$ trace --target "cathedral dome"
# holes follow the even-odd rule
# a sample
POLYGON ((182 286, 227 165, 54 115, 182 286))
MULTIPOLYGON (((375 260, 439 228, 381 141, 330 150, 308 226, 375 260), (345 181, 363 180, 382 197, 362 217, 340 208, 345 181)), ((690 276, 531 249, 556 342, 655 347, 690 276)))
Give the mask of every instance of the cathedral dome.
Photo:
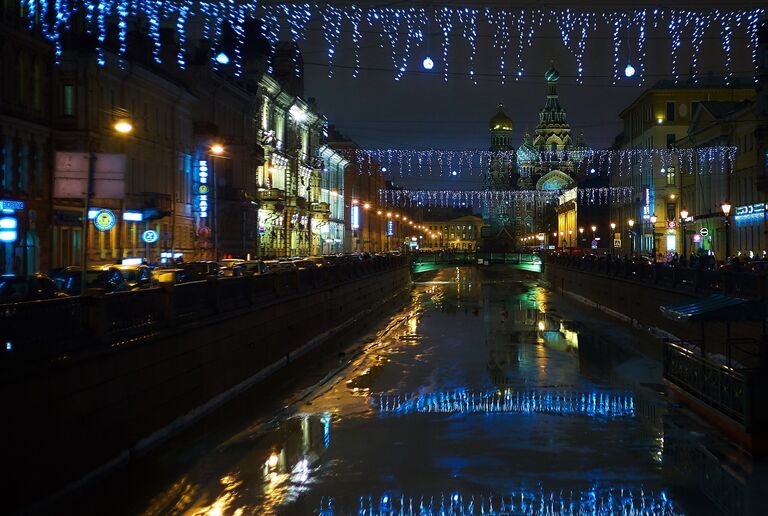
POLYGON ((489 125, 490 130, 496 130, 513 131, 513 123, 511 119, 504 113, 503 108, 503 104, 500 103, 498 106, 498 110, 497 114, 493 116, 490 120, 489 125))
POLYGON ((546 72, 544 76, 547 82, 557 82, 560 77, 560 75, 558 71, 554 68, 553 64, 550 69, 546 72))

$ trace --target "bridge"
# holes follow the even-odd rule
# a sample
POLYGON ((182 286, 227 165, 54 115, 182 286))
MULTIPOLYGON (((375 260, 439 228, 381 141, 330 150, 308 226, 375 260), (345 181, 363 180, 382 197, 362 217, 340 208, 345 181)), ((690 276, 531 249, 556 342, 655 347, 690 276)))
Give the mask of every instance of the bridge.
POLYGON ((535 272, 541 272, 541 258, 535 253, 493 253, 453 251, 442 251, 440 252, 422 252, 415 254, 412 263, 412 271, 416 274, 451 266, 504 264, 535 272))

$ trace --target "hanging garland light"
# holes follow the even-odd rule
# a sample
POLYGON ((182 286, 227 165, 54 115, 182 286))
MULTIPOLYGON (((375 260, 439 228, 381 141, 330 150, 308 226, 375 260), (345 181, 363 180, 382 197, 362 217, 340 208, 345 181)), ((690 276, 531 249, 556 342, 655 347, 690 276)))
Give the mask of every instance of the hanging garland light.
MULTIPOLYGON (((678 166, 680 172, 694 174, 720 173, 732 170, 737 148, 732 146, 713 146, 693 148, 647 149, 632 148, 613 150, 576 149, 572 151, 548 151, 538 152, 533 160, 525 161, 526 165, 554 168, 558 165, 583 166, 593 174, 632 175, 646 173, 654 167, 663 170, 678 166)), ((366 167, 357 166, 357 170, 372 173, 375 169, 371 164, 378 163, 382 171, 401 176, 429 176, 436 175, 455 176, 461 174, 486 174, 492 165, 500 168, 511 167, 517 163, 516 151, 462 150, 443 150, 439 149, 419 150, 395 149, 349 149, 341 152, 349 162, 366 167)))
MULTIPOLYGON (((471 207, 480 206, 490 203, 496 204, 526 201, 554 203, 565 190, 417 190, 395 189, 379 189, 379 201, 380 205, 406 208, 423 206, 428 207, 471 207)), ((576 198, 578 203, 584 205, 624 204, 632 201, 633 187, 580 188, 576 189, 576 198)))
MULTIPOLYGON (((228 24, 235 34, 235 49, 232 58, 236 75, 241 72, 241 52, 245 44, 245 25, 249 19, 261 19, 264 35, 273 46, 285 33, 294 43, 305 39, 312 20, 321 21, 330 77, 333 73, 337 49, 342 43, 342 27, 351 27, 351 42, 355 62, 353 76, 359 75, 364 30, 378 40, 378 46, 389 49, 396 79, 401 79, 409 70, 415 49, 429 43, 429 29, 434 24, 441 40, 443 78, 448 79, 449 36, 458 34, 468 47, 470 79, 476 80, 475 59, 477 55, 478 27, 485 24, 493 28, 493 46, 498 54, 499 75, 503 83, 508 77, 508 57, 514 56, 514 70, 511 75, 517 80, 524 75, 525 52, 530 49, 537 31, 546 24, 557 28, 564 46, 574 58, 578 82, 582 81, 586 47, 589 35, 599 32, 610 32, 613 38, 613 72, 614 82, 636 75, 644 81, 647 34, 649 29, 665 30, 671 41, 671 60, 675 80, 679 79, 678 57, 684 36, 690 33, 693 77, 697 72, 698 56, 705 30, 718 30, 724 52, 727 82, 732 79, 731 61, 734 50, 732 43, 735 29, 745 34, 753 65, 757 67, 758 26, 766 9, 703 11, 659 8, 616 11, 583 11, 568 9, 480 9, 449 7, 374 7, 321 3, 272 4, 263 5, 256 0, 52 0, 41 2, 28 1, 27 17, 31 25, 39 25, 44 35, 54 43, 57 57, 61 56, 61 40, 79 14, 83 12, 86 31, 97 36, 97 61, 103 65, 107 27, 113 24, 117 27, 118 51, 122 56, 126 48, 128 18, 146 19, 155 61, 161 62, 160 27, 172 25, 177 30, 180 48, 176 58, 180 67, 185 67, 186 42, 201 37, 209 38, 216 49, 221 42, 223 25, 228 24), (632 38, 638 61, 623 68, 620 57, 621 42, 632 38)), ((431 71, 436 62, 429 57, 420 61, 424 70, 431 71)), ((214 67, 223 64, 214 59, 214 67)))

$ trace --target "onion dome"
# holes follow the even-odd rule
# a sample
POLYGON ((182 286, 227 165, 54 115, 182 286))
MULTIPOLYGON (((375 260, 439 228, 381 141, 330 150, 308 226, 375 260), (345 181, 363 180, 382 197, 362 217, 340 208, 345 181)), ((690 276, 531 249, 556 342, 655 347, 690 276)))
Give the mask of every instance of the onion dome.
POLYGON ((489 125, 490 130, 495 131, 501 130, 504 131, 513 131, 513 123, 511 119, 504 113, 503 108, 503 104, 499 102, 497 114, 493 116, 490 120, 489 125))
POLYGON ((554 65, 552 65, 549 70, 545 73, 544 77, 547 82, 557 82, 560 77, 560 75, 558 71, 554 68, 554 65))

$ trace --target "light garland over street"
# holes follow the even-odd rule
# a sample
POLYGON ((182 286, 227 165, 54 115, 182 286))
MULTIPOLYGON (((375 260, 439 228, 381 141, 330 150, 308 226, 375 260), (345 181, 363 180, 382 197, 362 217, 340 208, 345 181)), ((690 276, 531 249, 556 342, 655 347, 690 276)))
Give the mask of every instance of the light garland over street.
POLYGON ((134 19, 145 20, 152 43, 154 60, 161 63, 161 27, 174 27, 178 34, 179 47, 177 58, 179 66, 185 67, 189 42, 205 37, 219 48, 226 25, 234 32, 232 56, 215 52, 211 59, 214 67, 231 65, 238 76, 242 71, 242 55, 246 38, 246 24, 253 19, 261 19, 263 35, 273 46, 287 36, 294 43, 305 41, 314 21, 319 22, 325 43, 329 77, 333 76, 338 52, 348 31, 354 57, 353 77, 358 77, 362 67, 362 50, 374 41, 377 47, 388 50, 395 80, 400 80, 420 62, 422 71, 439 73, 448 81, 451 36, 459 36, 468 48, 468 76, 475 82, 477 78, 476 61, 480 31, 490 27, 501 83, 526 76, 524 63, 533 41, 545 25, 555 26, 563 44, 575 61, 578 82, 582 82, 585 72, 585 56, 590 35, 598 33, 610 34, 613 42, 612 68, 613 84, 626 79, 641 84, 645 81, 648 32, 661 31, 671 40, 670 54, 674 81, 680 80, 681 68, 678 62, 684 39, 691 42, 687 49, 692 56, 691 73, 694 82, 698 75, 698 59, 704 38, 717 34, 722 44, 726 82, 730 82, 734 75, 731 64, 734 53, 749 51, 753 66, 757 66, 757 27, 766 10, 761 8, 700 10, 660 8, 598 11, 544 8, 517 9, 438 7, 372 7, 350 4, 317 3, 263 4, 257 0, 238 2, 234 0, 209 1, 193 0, 56 0, 40 3, 36 0, 24 0, 27 5, 26 13, 32 25, 40 18, 44 35, 55 44, 57 57, 61 55, 62 35, 68 31, 78 15, 83 14, 87 30, 98 38, 97 59, 103 66, 105 45, 110 26, 117 26, 118 52, 121 56, 126 53, 129 22, 134 19), (734 48, 735 33, 743 34, 747 48, 734 48), (442 56, 430 55, 430 48, 440 46, 442 56), (628 56, 621 53, 630 40, 633 50, 628 56))

